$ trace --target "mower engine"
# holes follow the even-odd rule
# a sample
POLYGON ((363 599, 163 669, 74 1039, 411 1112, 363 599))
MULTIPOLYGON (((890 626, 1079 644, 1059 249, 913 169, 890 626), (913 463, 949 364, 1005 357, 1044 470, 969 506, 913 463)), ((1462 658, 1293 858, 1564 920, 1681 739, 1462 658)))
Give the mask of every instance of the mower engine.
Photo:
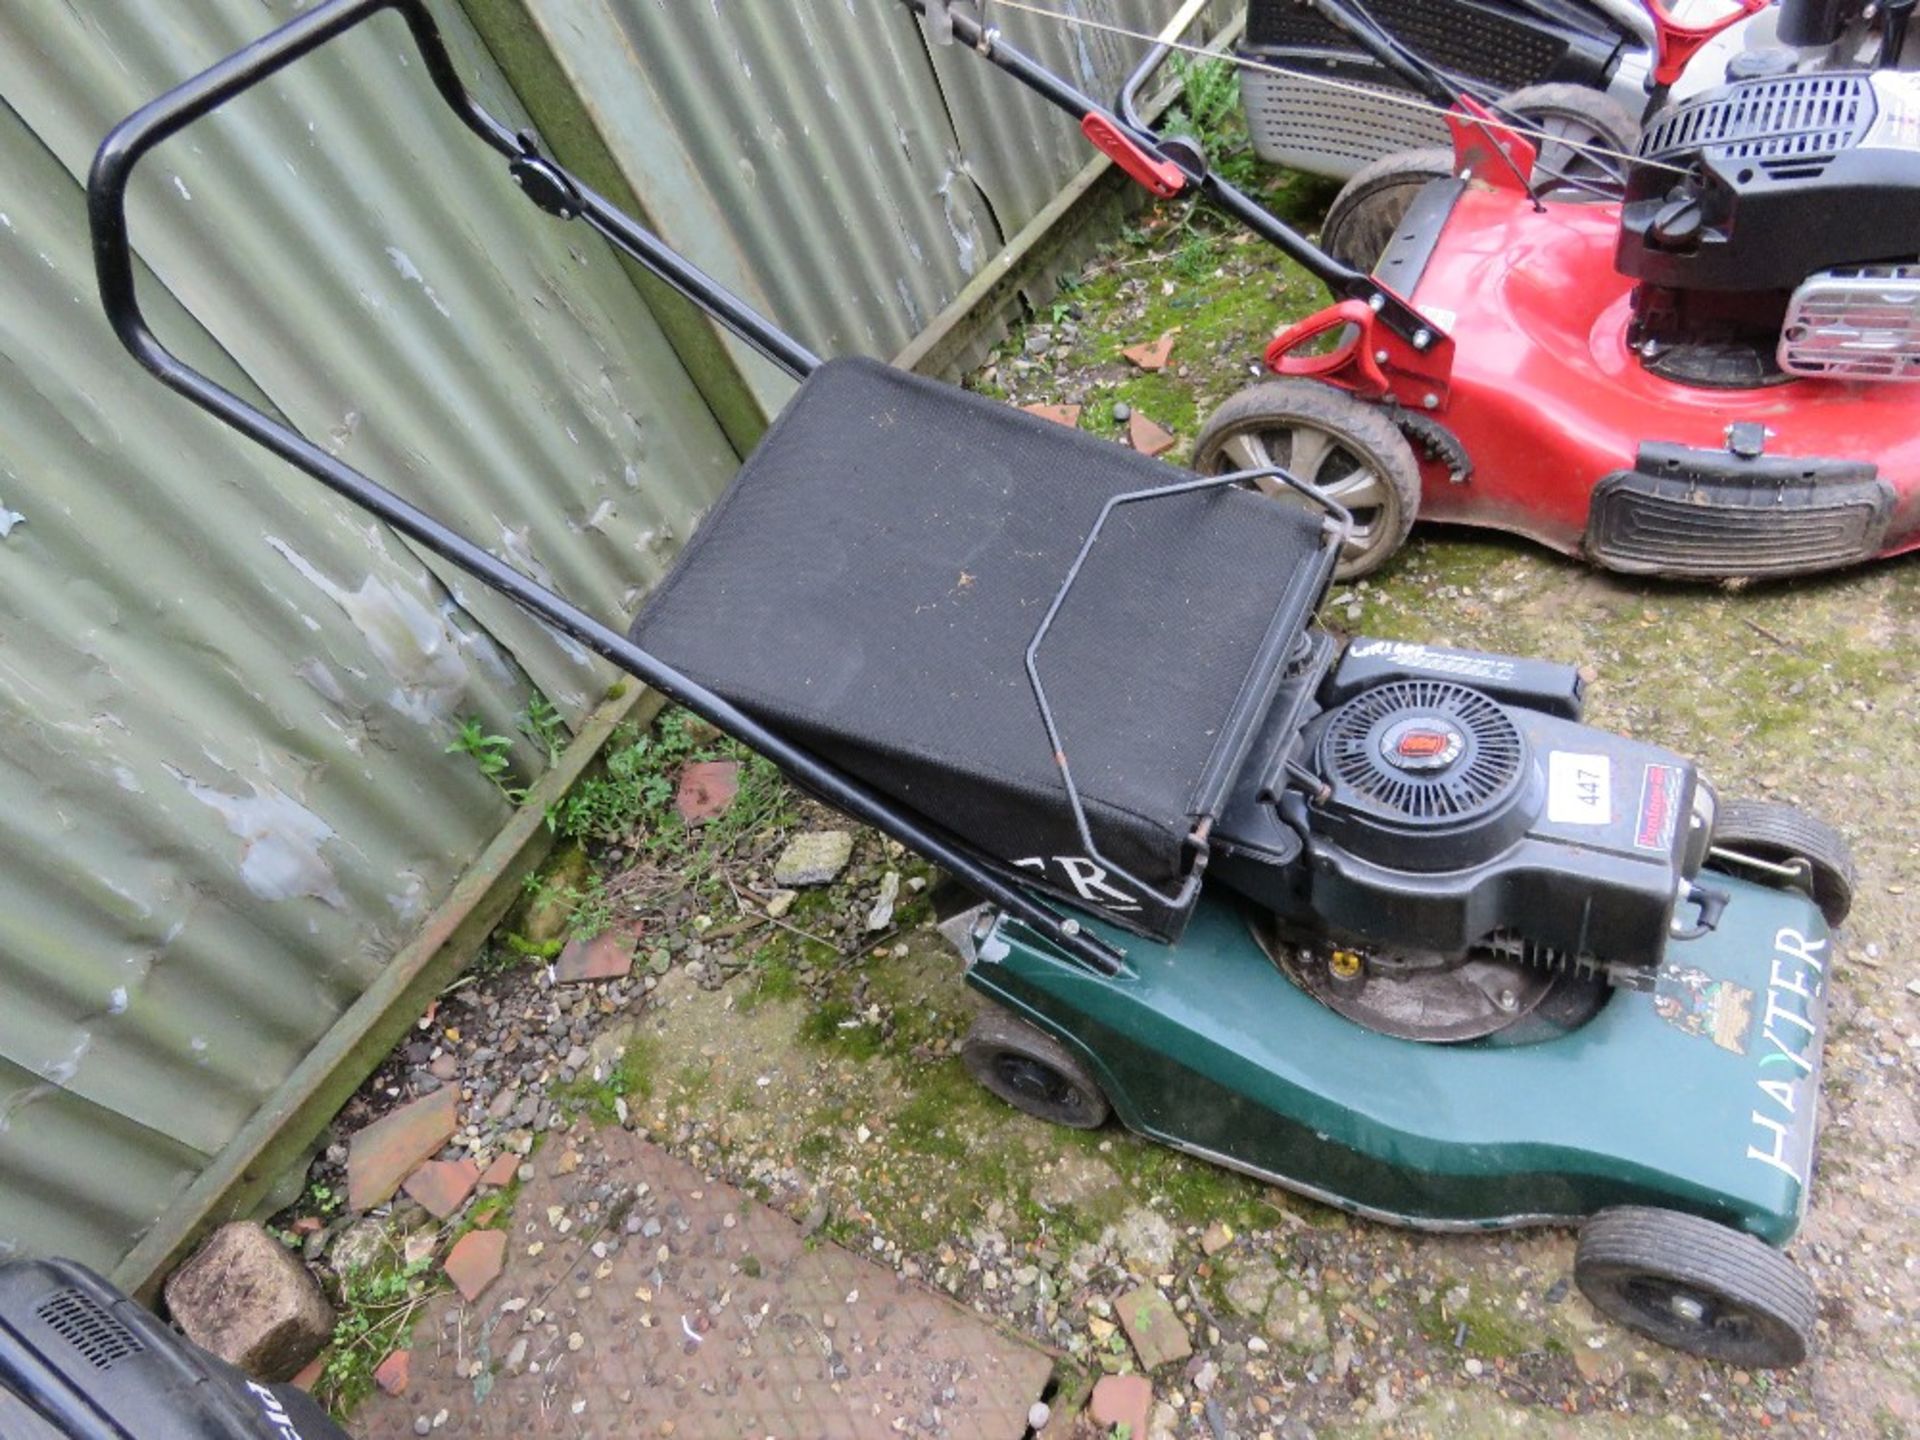
POLYGON ((1745 388, 1798 376, 1854 381, 1920 380, 1920 129, 1920 74, 1885 70, 1790 75, 1735 83, 1675 105, 1645 130, 1627 185, 1616 264, 1637 283, 1628 340, 1649 370, 1673 381, 1706 387, 1745 388))
POLYGON ((1562 983, 1592 999, 1612 985, 1647 988, 1671 934, 1712 927, 1725 897, 1695 884, 1713 827, 1714 797, 1690 762, 1671 752, 1580 724, 1581 684, 1572 666, 1376 640, 1356 640, 1301 709, 1317 711, 1300 726, 1259 800, 1230 808, 1215 839, 1214 875, 1259 902, 1271 917, 1268 952, 1310 992, 1359 1023, 1403 1038, 1459 1042, 1505 1029, 1537 1010, 1562 983))

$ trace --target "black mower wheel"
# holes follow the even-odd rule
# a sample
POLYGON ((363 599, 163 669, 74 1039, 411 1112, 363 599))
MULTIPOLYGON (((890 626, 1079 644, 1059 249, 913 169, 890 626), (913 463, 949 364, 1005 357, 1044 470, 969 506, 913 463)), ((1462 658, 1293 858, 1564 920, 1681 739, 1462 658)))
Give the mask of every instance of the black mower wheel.
POLYGON ((1663 1344, 1710 1359, 1750 1368, 1788 1368, 1801 1362, 1808 1353, 1815 1329, 1818 1300, 1810 1283, 1789 1258, 1761 1240, 1702 1217, 1651 1207, 1619 1207, 1598 1212, 1581 1229, 1575 1260, 1575 1281, 1595 1307, 1620 1323, 1663 1344))
MULTIPOLYGON (((1855 893, 1856 873, 1850 851, 1844 839, 1826 823, 1790 805, 1765 800, 1724 799, 1719 802, 1711 839, 1712 848, 1777 866, 1805 862, 1811 874, 1812 897, 1830 926, 1839 927, 1849 914, 1855 893)), ((1722 863, 1738 873, 1738 860, 1721 857, 1722 863)))
MULTIPOLYGON (((1206 421, 1196 441, 1192 469, 1209 476, 1272 466, 1285 467, 1306 485, 1349 509, 1355 525, 1341 553, 1335 577, 1346 582, 1376 572, 1406 541, 1420 506, 1420 474, 1412 449, 1393 422, 1379 410, 1318 381, 1288 377, 1262 382, 1231 397, 1206 421)), ((1259 487, 1276 498, 1301 503, 1297 492, 1274 478, 1259 487)))
POLYGON ((1534 132, 1525 137, 1537 148, 1536 173, 1540 195, 1564 201, 1616 199, 1624 195, 1627 167, 1638 143, 1640 127, 1632 115, 1613 98, 1597 90, 1577 84, 1549 83, 1520 88, 1501 98, 1500 106, 1529 125, 1534 132))
POLYGON ((1395 234, 1415 196, 1430 181, 1451 177, 1454 156, 1450 148, 1437 147, 1393 153, 1376 159, 1354 174, 1337 193, 1320 230, 1320 246, 1349 267, 1370 273, 1395 234))
POLYGON ((987 1090, 1016 1108, 1039 1119, 1077 1129, 1097 1129, 1108 1118, 1109 1106, 1103 1092, 1081 1064, 1065 1048, 1033 1026, 1001 1010, 990 1009, 978 1015, 962 1045, 961 1057, 969 1074, 987 1090))

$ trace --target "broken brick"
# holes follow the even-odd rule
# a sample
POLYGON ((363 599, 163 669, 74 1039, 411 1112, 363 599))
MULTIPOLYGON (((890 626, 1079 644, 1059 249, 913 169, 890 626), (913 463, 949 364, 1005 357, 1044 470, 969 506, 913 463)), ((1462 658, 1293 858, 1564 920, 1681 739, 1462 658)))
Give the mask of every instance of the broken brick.
POLYGON ((1088 1414, 1104 1433, 1116 1432, 1135 1437, 1147 1437, 1152 1403, 1152 1386, 1145 1377, 1137 1374, 1103 1376, 1095 1385, 1089 1403, 1088 1414))
POLYGON ((520 1157, 511 1151, 506 1151, 492 1161, 481 1174, 478 1181, 480 1188, 503 1188, 511 1184, 516 1176, 521 1162, 520 1157))
POLYGON ((1115 1304, 1115 1311, 1145 1369, 1151 1370, 1161 1365, 1187 1358, 1192 1352, 1190 1335, 1165 1295, 1155 1287, 1144 1286, 1129 1293, 1115 1304))
POLYGON ((444 1220, 456 1212, 472 1193, 480 1178, 478 1167, 469 1159, 451 1162, 429 1161, 414 1171, 403 1184, 403 1191, 436 1218, 444 1220))
POLYGON ((689 762, 681 771, 675 802, 676 811, 684 822, 690 825, 700 824, 718 816, 728 808, 737 793, 739 765, 736 761, 689 762))
POLYGON ((1024 412, 1069 428, 1077 428, 1082 409, 1080 405, 1036 403, 1025 405, 1020 407, 1024 412))
POLYGON ((1136 409, 1130 415, 1127 427, 1128 442, 1134 450, 1150 457, 1156 457, 1173 448, 1177 441, 1172 433, 1148 419, 1136 409))
POLYGON ((1155 371, 1163 369, 1169 362, 1177 330, 1169 330, 1161 335, 1157 340, 1123 349, 1122 355, 1142 370, 1155 371))
POLYGON ((391 1198, 403 1180, 451 1139, 458 1125, 458 1095, 455 1087, 448 1086, 397 1109, 354 1134, 349 1141, 348 1174, 348 1207, 356 1212, 366 1210, 391 1198))
POLYGON ((506 1234, 498 1230, 475 1230, 462 1237, 454 1246, 443 1264, 444 1270, 464 1299, 471 1302, 479 1297, 499 1274, 504 1265, 506 1234))
POLYGON ((303 1391, 311 1393, 320 1380, 325 1371, 326 1363, 324 1356, 317 1356, 291 1378, 290 1384, 303 1391))
POLYGON ((567 943, 553 965, 554 980, 559 983, 579 983, 623 978, 630 973, 633 962, 633 941, 630 937, 613 934, 605 934, 590 940, 573 939, 567 943))
POLYGON ((380 1389, 388 1395, 399 1396, 404 1394, 410 1382, 411 1351, 401 1348, 388 1354, 374 1370, 373 1379, 380 1389))

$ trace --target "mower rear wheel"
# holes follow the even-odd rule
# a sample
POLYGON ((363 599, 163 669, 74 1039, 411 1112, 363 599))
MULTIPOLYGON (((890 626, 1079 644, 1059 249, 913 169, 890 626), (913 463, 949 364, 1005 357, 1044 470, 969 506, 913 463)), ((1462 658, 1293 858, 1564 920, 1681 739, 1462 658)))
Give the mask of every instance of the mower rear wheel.
POLYGON ((1370 273, 1393 238, 1414 198, 1427 183, 1452 176, 1453 152, 1449 148, 1437 147, 1388 154, 1367 164, 1345 183, 1330 206, 1320 232, 1320 246, 1347 266, 1370 273))
POLYGON ((1076 1058, 1061 1045, 1035 1027, 1002 1010, 990 1009, 979 1014, 962 1044, 962 1060, 969 1073, 982 1086, 1017 1109, 1042 1120, 1076 1129, 1097 1129, 1108 1117, 1110 1107, 1100 1088, 1076 1058))
POLYGON ((1818 1300, 1808 1280, 1784 1254, 1756 1238, 1702 1217, 1650 1207, 1619 1207, 1598 1212, 1581 1228, 1575 1260, 1575 1280, 1594 1306, 1617 1321, 1661 1343, 1697 1355, 1746 1367, 1787 1368, 1806 1358, 1815 1330, 1818 1300))
POLYGON ((1746 799, 1720 800, 1711 837, 1712 850, 1731 853, 1718 857, 1737 871, 1740 856, 1777 866, 1805 865, 1810 876, 1812 897, 1830 926, 1839 926, 1849 914, 1855 891, 1855 868, 1846 841, 1826 823, 1793 806, 1777 802, 1746 799))
MULTIPOLYGON (((1351 580, 1374 573, 1403 545, 1417 515, 1420 499, 1420 472, 1410 445, 1385 413, 1319 381, 1288 377, 1262 382, 1226 400, 1205 423, 1196 441, 1192 468, 1209 477, 1274 466, 1286 469, 1307 487, 1345 507, 1355 522, 1336 567, 1336 579, 1351 580)), ((1260 490, 1279 499, 1304 503, 1298 492, 1276 478, 1257 481, 1260 490)))
POLYGON ((1537 150, 1535 177, 1539 195, 1564 201, 1617 199, 1624 195, 1627 169, 1639 139, 1639 124, 1625 108, 1605 93, 1577 84, 1551 83, 1519 88, 1501 99, 1499 106, 1527 124, 1532 132, 1524 136, 1537 150))

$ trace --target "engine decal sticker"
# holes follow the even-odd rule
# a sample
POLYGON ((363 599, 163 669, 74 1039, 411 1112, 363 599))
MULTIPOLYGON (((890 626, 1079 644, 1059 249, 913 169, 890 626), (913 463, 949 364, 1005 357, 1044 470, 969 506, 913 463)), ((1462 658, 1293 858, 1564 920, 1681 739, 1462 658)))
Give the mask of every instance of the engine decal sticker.
POLYGON ((1689 1035, 1708 1037, 1721 1048, 1743 1056, 1747 1053, 1754 1012, 1754 990, 1712 976, 1697 967, 1667 964, 1659 971, 1653 1001, 1654 1010, 1663 1020, 1689 1035))
POLYGON ((1678 822, 1684 775, 1680 767, 1650 763, 1645 768, 1635 829, 1635 847, 1655 851, 1670 851, 1678 822))
POLYGON ((1588 825, 1606 825, 1612 822, 1611 764, 1609 756, 1552 750, 1548 758, 1548 788, 1547 819, 1553 823, 1588 825))
POLYGON ((1431 648, 1421 643, 1380 640, 1368 640, 1353 644, 1346 653, 1353 658, 1384 658, 1403 666, 1446 675, 1463 676, 1491 683, 1508 682, 1515 677, 1515 667, 1511 661, 1500 657, 1474 653, 1431 648))

